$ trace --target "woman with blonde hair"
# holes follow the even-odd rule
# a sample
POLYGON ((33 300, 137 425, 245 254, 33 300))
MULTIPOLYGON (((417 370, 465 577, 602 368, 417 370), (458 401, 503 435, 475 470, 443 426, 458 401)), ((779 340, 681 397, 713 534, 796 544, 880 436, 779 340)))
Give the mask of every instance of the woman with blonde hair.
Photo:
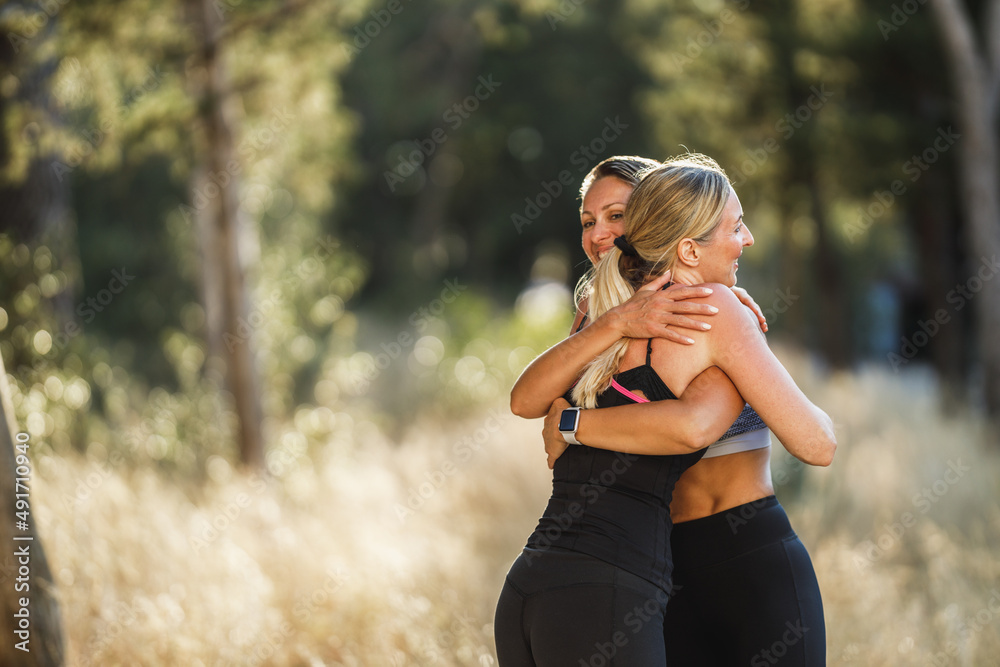
POLYGON ((587 307, 593 322, 631 300, 641 287, 670 269, 676 283, 691 285, 708 284, 713 292, 700 300, 718 310, 708 331, 691 330, 693 344, 687 345, 665 338, 621 339, 593 359, 596 341, 543 355, 525 371, 512 393, 512 409, 523 417, 548 413, 554 386, 572 384, 584 362, 568 363, 588 352, 591 360, 571 392, 575 404, 585 408, 621 406, 604 410, 569 410, 562 431, 568 441, 587 444, 571 447, 556 460, 552 496, 535 532, 509 572, 497 609, 496 636, 501 665, 590 664, 599 657, 620 664, 664 664, 667 655, 661 631, 671 587, 670 502, 676 480, 704 454, 701 448, 718 438, 738 413, 740 417, 727 434, 758 449, 763 422, 739 397, 743 395, 795 455, 810 463, 828 465, 836 447, 829 418, 805 398, 766 346, 755 319, 731 293, 740 253, 754 241, 743 223, 740 203, 719 166, 703 156, 684 156, 647 172, 625 207, 625 233, 598 263, 587 307), (676 396, 686 397, 694 388, 719 414, 694 428, 660 428, 676 396), (729 376, 740 394, 723 384, 706 389, 700 376, 715 365, 729 376), (618 435, 596 422, 585 428, 583 421, 592 412, 613 413, 618 435), (539 373, 556 376, 533 379, 539 373))

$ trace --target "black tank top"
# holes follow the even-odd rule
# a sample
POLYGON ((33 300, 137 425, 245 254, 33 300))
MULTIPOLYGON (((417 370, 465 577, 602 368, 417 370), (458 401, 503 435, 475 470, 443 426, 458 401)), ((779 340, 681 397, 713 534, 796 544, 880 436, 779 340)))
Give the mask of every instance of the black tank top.
MULTIPOLYGON (((669 510, 674 485, 682 473, 702 457, 704 450, 682 455, 633 455, 582 446, 569 446, 555 463, 551 499, 526 546, 535 549, 557 548, 584 553, 617 566, 669 591, 672 562, 670 550, 670 533, 672 526, 669 510)), ((651 401, 677 399, 650 365, 651 341, 647 345, 646 364, 621 372, 614 377, 612 386, 598 396, 597 407, 613 407, 637 402, 629 393, 639 390, 651 401)))

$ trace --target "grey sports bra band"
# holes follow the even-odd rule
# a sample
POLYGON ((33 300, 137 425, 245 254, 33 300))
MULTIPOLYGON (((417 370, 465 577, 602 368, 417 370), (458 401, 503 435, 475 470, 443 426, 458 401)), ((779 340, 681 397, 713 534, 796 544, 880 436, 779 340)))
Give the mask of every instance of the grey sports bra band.
POLYGON ((766 427, 750 431, 748 431, 714 443, 707 448, 702 458, 711 458, 771 447, 771 440, 769 432, 766 427))

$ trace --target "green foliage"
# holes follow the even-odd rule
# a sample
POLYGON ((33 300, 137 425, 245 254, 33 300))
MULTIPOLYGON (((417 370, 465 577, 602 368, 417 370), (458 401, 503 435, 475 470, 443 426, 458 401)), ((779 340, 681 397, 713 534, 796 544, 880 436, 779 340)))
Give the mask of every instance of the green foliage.
MULTIPOLYGON (((250 320, 228 340, 255 347, 268 426, 274 439, 304 410, 326 425, 308 438, 314 450, 343 423, 374 423, 397 436, 419 415, 450 415, 503 395, 529 358, 564 336, 572 310, 565 287, 587 268, 576 223, 579 181, 594 162, 611 154, 671 155, 690 149, 717 157, 734 179, 758 243, 746 256, 741 281, 766 309, 791 287, 798 304, 772 318, 771 328, 832 353, 822 333, 836 325, 855 360, 896 329, 879 325, 869 303, 873 284, 906 286, 934 257, 926 225, 957 239, 950 152, 881 214, 864 223, 864 213, 950 120, 946 87, 929 12, 923 9, 886 36, 878 27, 893 5, 840 0, 559 2, 555 0, 376 2, 221 1, 211 5, 227 25, 222 40, 239 165, 232 172, 207 175, 217 188, 238 174, 243 260, 251 286, 250 320), (947 221, 918 221, 930 201, 947 221), (557 270, 533 276, 545 260, 557 270)), ((4 54, 1 199, 17 202, 19 214, 2 224, 1 346, 23 397, 18 417, 67 409, 82 422, 67 431, 45 429, 64 447, 86 448, 129 423, 150 419, 150 395, 177 412, 176 438, 156 460, 187 462, 226 450, 233 426, 227 396, 212 394, 222 372, 210 362, 200 284, 204 260, 194 214, 212 193, 192 190, 207 145, 197 106, 202 82, 190 12, 197 3, 122 0, 63 5, 43 21, 29 2, 5 6, 1 28, 21 39, 4 54), (92 316, 79 314, 123 269, 135 280, 92 316), (45 389, 48 376, 67 386, 90 386, 88 402, 60 405, 45 389), (57 345, 71 325, 80 333, 57 345)), ((907 292, 903 306, 916 318, 922 303, 907 292)))
MULTIPOLYGON (((204 74, 190 64, 195 43, 185 3, 130 1, 83 6, 69 3, 47 20, 45 31, 30 31, 35 10, 23 7, 5 15, 5 28, 33 36, 20 47, 3 90, 9 160, 2 177, 7 189, 25 200, 25 224, 5 231, 2 294, 3 353, 16 385, 18 417, 55 448, 100 446, 196 470, 209 455, 228 451, 234 426, 226 395, 218 393, 220 370, 211 366, 204 338, 205 316, 200 300, 201 244, 192 213, 213 193, 190 191, 194 170, 202 158, 203 130, 196 123, 196 84, 204 74), (35 179, 69 201, 71 215, 53 215, 39 202, 35 179), (77 400, 75 387, 87 387, 87 401, 77 400), (117 270, 128 277, 111 285, 117 270)), ((326 379, 324 399, 336 409, 340 392, 331 387, 323 361, 351 350, 355 324, 344 307, 365 280, 365 265, 325 230, 324 219, 338 204, 336 183, 350 175, 351 118, 340 103, 337 72, 349 59, 336 36, 349 13, 361 11, 362 3, 304 3, 288 11, 281 2, 215 3, 227 22, 225 46, 237 116, 233 119, 238 162, 229 173, 210 174, 214 186, 225 187, 232 176, 239 175, 243 257, 254 289, 250 322, 230 335, 232 344, 253 344, 257 350, 268 418, 284 420, 326 379)))

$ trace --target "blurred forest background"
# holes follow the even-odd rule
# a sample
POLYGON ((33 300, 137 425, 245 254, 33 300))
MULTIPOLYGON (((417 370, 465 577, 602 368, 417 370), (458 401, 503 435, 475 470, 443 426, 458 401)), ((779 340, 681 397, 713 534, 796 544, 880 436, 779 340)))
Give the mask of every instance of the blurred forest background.
MULTIPOLYGON (((0 347, 9 389, 5 428, 29 444, 34 561, 32 654, 1 648, 2 664, 295 665, 493 665, 492 610, 504 575, 542 509, 549 489, 538 423, 513 419, 505 403, 511 383, 530 359, 566 334, 572 314, 571 286, 588 265, 579 243, 578 184, 592 164, 615 153, 661 158, 691 150, 718 158, 735 184, 756 239, 739 278, 768 314, 772 341, 800 384, 837 422, 841 448, 831 469, 805 470, 777 448, 773 464, 778 493, 815 560, 826 601, 831 664, 1000 665, 1000 448, 991 426, 1000 414, 1000 194, 997 109, 1000 96, 1000 0, 695 0, 8 0, 0 8, 0 347)), ((8 552, 0 569, 9 638, 17 565, 8 552)), ((5 474, 0 490, 5 537, 14 532, 14 481, 5 474)))

